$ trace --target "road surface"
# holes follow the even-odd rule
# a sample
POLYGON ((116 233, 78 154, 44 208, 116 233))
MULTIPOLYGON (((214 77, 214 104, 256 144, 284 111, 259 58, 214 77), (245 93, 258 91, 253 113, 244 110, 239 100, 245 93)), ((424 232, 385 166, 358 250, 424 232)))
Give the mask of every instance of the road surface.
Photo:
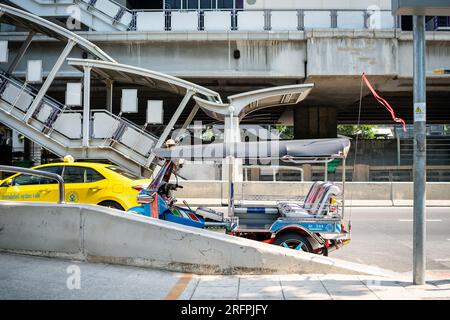
MULTIPOLYGON (((354 262, 373 265, 399 272, 407 272, 412 270, 412 256, 413 208, 386 207, 372 208, 351 207, 346 209, 346 216, 352 220, 352 242, 339 250, 331 253, 330 256, 339 258, 354 262)), ((427 208, 427 242, 426 246, 427 256, 427 268, 434 270, 450 270, 450 207, 439 208, 438 207, 427 208)))

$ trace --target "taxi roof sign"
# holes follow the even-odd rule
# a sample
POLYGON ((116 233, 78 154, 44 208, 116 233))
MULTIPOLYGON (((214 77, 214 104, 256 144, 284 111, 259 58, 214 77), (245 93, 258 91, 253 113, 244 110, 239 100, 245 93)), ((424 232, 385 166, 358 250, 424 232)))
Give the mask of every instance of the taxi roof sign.
POLYGON ((75 161, 76 160, 72 157, 74 156, 68 155, 66 155, 63 160, 64 160, 65 163, 74 163, 75 161))
POLYGON ((450 16, 450 2, 447 0, 392 0, 392 14, 396 16, 403 15, 417 15, 440 16, 450 16))

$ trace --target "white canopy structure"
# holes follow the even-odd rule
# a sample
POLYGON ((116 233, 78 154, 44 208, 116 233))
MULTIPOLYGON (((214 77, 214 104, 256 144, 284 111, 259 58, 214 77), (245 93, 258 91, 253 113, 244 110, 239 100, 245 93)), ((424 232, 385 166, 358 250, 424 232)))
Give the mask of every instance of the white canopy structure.
POLYGON ((91 67, 92 75, 102 79, 108 79, 113 81, 129 83, 146 86, 161 90, 172 92, 177 94, 184 95, 189 91, 201 96, 216 103, 221 103, 220 95, 216 92, 201 86, 182 79, 158 72, 138 67, 111 62, 98 60, 78 59, 68 58, 68 64, 83 72, 85 67, 91 67))
POLYGON ((0 23, 11 24, 28 30, 33 34, 41 33, 53 38, 66 42, 73 41, 78 46, 90 54, 99 59, 112 62, 116 61, 94 44, 80 36, 63 27, 49 21, 27 12, 4 4, 0 4, 0 23))
MULTIPOLYGON (((84 72, 85 84, 84 82, 85 93, 89 92, 91 75, 107 80, 111 85, 116 81, 147 86, 161 90, 172 92, 177 94, 184 95, 183 99, 169 122, 166 126, 155 147, 161 147, 166 140, 185 108, 191 98, 195 95, 201 95, 205 100, 220 104, 222 103, 220 96, 218 93, 201 86, 169 75, 154 71, 128 65, 105 61, 81 59, 68 59, 68 64, 84 72)), ((183 127, 184 130, 193 119, 198 110, 197 105, 190 113, 183 127)), ((85 96, 84 108, 87 115, 89 112, 89 96, 85 96)), ((84 131, 88 133, 90 129, 87 122, 84 131)), ((148 161, 148 166, 154 159, 153 154, 148 161)), ((113 88, 110 88, 111 93, 113 88)))
POLYGON ((229 103, 227 104, 219 103, 212 101, 208 101, 199 97, 194 97, 194 98, 201 108, 210 116, 218 120, 223 121, 226 116, 237 117, 241 120, 246 116, 251 113, 258 110, 270 107, 297 104, 306 98, 314 86, 314 84, 301 84, 299 85, 292 85, 269 88, 253 91, 231 96, 228 97, 229 103))

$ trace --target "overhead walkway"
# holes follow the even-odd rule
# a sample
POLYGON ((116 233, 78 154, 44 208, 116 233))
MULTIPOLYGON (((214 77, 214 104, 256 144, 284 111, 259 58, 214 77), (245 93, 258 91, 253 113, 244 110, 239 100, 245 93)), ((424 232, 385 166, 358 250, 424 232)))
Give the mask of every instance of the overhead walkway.
POLYGON ((70 109, 48 96, 43 97, 41 105, 33 114, 28 122, 23 121, 38 93, 36 89, 22 82, 3 72, 0 76, 0 119, 6 125, 20 132, 39 145, 60 156, 69 154, 79 159, 106 159, 136 172, 140 164, 144 165, 158 139, 141 128, 123 118, 117 116, 106 110, 93 110, 88 114, 93 129, 89 141, 89 147, 83 146, 82 128, 83 124, 83 110, 78 111, 70 109))
POLYGON ((8 68, 0 73, 0 122, 21 133, 34 142, 44 147, 59 156, 71 155, 79 159, 106 159, 137 173, 141 173, 149 168, 153 159, 152 150, 166 140, 178 118, 193 95, 199 94, 206 99, 220 102, 220 97, 217 93, 183 80, 152 71, 119 64, 95 45, 62 27, 24 11, 0 3, 0 22, 12 24, 30 31, 30 35, 14 59, 9 62, 8 68), (105 109, 95 110, 90 109, 90 87, 91 75, 106 80, 119 82, 124 81, 131 84, 151 86, 185 96, 162 136, 156 137, 142 128, 111 112, 105 104, 105 109), (67 43, 52 69, 38 89, 12 76, 16 66, 23 58, 36 33, 44 34, 67 43), (76 45, 96 59, 89 60, 69 59, 69 63, 84 72, 83 83, 83 101, 81 110, 75 110, 49 97, 47 93, 58 72, 76 45))
MULTIPOLYGON (((12 24, 30 31, 28 38, 22 45, 15 57, 0 74, 0 122, 21 133, 29 139, 61 157, 70 154, 77 159, 89 159, 94 160, 105 159, 139 174, 149 170, 155 159, 153 150, 162 146, 168 138, 191 99, 195 99, 197 103, 189 112, 188 116, 175 139, 179 138, 192 121, 200 107, 212 117, 221 120, 225 120, 225 131, 233 132, 231 140, 225 135, 226 141, 240 140, 239 121, 248 114, 262 108, 292 104, 296 104, 306 98, 313 86, 313 84, 278 87, 246 93, 229 98, 230 104, 224 104, 217 92, 178 78, 165 74, 145 69, 118 63, 94 44, 62 27, 24 11, 0 3, 0 23, 12 24), (112 98, 113 88, 117 83, 135 86, 143 86, 172 93, 183 97, 161 135, 157 137, 146 131, 148 121, 142 128, 120 116, 112 113, 112 98), (23 58, 34 37, 37 33, 45 34, 66 44, 63 50, 38 90, 13 76, 16 67, 23 58), (83 92, 78 92, 79 100, 73 108, 51 98, 46 94, 64 63, 81 71, 83 92), (91 78, 105 82, 108 100, 101 109, 91 109, 91 78), (92 59, 76 59, 68 57, 76 45, 94 58, 92 59), (234 126, 231 121, 237 121, 234 126)), ((148 108, 147 115, 153 111, 148 108)))
MULTIPOLYGON (((125 31, 133 29, 134 23, 133 13, 125 7, 112 0, 23 0, 9 0, 15 5, 34 14, 42 17, 67 18, 72 17, 91 29, 97 31, 125 31)), ((74 23, 69 20, 69 23, 74 23)))
POLYGON ((184 98, 162 135, 158 137, 124 118, 116 115, 106 109, 94 110, 89 109, 89 85, 86 81, 89 77, 85 77, 85 98, 82 110, 74 110, 45 95, 27 120, 27 115, 38 96, 40 91, 4 72, 0 73, 0 121, 9 127, 19 131, 33 141, 60 156, 70 154, 78 159, 107 159, 134 172, 140 173, 148 169, 154 159, 152 151, 155 147, 160 147, 168 137, 179 117, 193 95, 199 94, 210 99, 220 99, 218 94, 180 79, 147 70, 105 61, 73 59, 69 59, 69 64, 82 70, 86 67, 94 77, 106 77, 112 81, 126 80, 138 84, 142 83, 160 88, 164 88, 178 94, 184 94, 184 98))

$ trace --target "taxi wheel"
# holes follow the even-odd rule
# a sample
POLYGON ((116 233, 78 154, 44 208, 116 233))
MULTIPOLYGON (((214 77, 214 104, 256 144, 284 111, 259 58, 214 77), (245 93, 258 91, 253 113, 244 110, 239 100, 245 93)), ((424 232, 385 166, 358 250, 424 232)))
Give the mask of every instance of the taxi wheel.
POLYGON ((118 203, 114 201, 105 201, 98 204, 101 206, 102 206, 119 210, 124 211, 125 211, 123 207, 118 203))

